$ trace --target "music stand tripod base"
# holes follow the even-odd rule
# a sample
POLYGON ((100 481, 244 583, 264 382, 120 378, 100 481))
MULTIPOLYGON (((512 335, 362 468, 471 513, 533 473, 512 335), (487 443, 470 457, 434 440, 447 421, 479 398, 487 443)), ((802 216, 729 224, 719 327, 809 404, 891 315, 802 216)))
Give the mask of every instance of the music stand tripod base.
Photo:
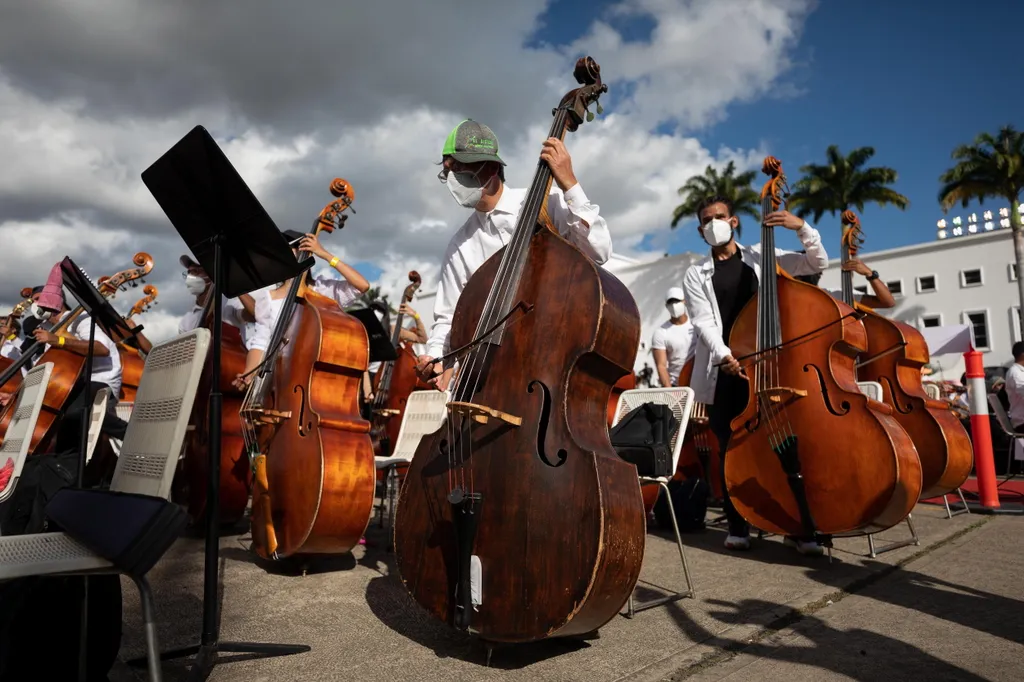
MULTIPOLYGON (((313 265, 313 259, 297 262, 285 238, 211 136, 202 126, 196 126, 167 152, 142 173, 142 179, 204 270, 212 275, 213 315, 209 420, 211 434, 221 434, 222 395, 220 388, 223 297, 234 297, 302 275, 313 265)), ((204 569, 203 627, 199 644, 163 653, 159 659, 167 660, 196 655, 188 680, 205 680, 218 660, 218 652, 255 654, 270 657, 304 653, 312 650, 310 646, 269 643, 219 641, 219 498, 221 438, 213 437, 208 448, 208 483, 204 569)), ((138 665, 140 659, 133 659, 128 665, 138 665)))

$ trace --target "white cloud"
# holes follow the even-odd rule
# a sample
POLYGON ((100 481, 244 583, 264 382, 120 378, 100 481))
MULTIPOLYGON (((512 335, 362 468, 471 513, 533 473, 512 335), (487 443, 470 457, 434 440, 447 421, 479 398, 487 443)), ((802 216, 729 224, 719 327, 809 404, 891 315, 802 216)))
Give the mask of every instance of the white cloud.
MULTIPOLYGON (((6 265, 0 273, 0 303, 13 304, 19 288, 40 283, 54 262, 69 254, 94 277, 123 269, 137 250, 152 253, 157 265, 149 280, 159 288, 159 308, 141 317, 152 339, 174 333, 176 316, 189 306, 176 257, 186 250, 140 178, 140 173, 196 124, 206 125, 281 229, 306 229, 331 197, 327 188, 334 177, 347 178, 355 189, 355 210, 344 229, 322 239, 326 247, 344 260, 373 262, 383 270, 378 283, 397 300, 413 268, 424 277, 423 292, 433 288, 447 239, 467 216, 436 179, 441 144, 452 127, 467 116, 487 123, 498 133, 510 185, 524 186, 530 180, 553 107, 573 83, 574 58, 585 51, 598 59, 618 106, 566 138, 580 182, 608 219, 617 253, 643 257, 641 246, 662 251, 672 235, 668 226, 678 187, 708 165, 734 160, 744 168, 758 165, 764 150, 722 149, 712 153, 689 133, 720 118, 729 104, 763 95, 788 68, 787 53, 799 35, 808 2, 802 0, 720 1, 627 0, 608 12, 568 47, 523 48, 547 3, 539 0, 478 4, 468 13, 460 0, 413 3, 382 0, 339 8, 335 3, 252 1, 242 11, 222 6, 101 0, 84 11, 72 0, 38 0, 13 12, 0 8, 0 230, 6 265), (640 15, 655 25, 649 41, 626 41, 617 24, 640 15)), ((133 289, 116 300, 126 308, 143 293, 133 289)))

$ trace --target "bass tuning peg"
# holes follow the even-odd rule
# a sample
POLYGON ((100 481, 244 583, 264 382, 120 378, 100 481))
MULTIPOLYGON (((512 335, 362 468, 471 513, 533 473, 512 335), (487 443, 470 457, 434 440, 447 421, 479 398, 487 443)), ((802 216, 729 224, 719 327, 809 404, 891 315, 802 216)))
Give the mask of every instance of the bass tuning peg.
POLYGON ((603 114, 604 110, 600 103, 598 103, 596 107, 596 111, 598 115, 599 115, 603 114))
POLYGON ((588 122, 592 122, 594 120, 595 116, 593 112, 587 111, 586 119, 588 122))

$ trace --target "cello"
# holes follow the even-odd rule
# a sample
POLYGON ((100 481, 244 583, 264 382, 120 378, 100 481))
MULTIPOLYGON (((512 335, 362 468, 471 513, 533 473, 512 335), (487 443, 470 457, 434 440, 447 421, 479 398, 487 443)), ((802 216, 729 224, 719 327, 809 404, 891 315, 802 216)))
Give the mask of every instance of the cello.
MULTIPOLYGON (((411 344, 401 340, 400 336, 405 315, 399 311, 391 341, 399 357, 393 361, 382 361, 375 378, 374 397, 371 409, 372 419, 371 437, 374 442, 374 456, 385 457, 390 456, 392 447, 396 443, 406 402, 410 393, 418 388, 418 376, 415 370, 416 356, 411 344)), ((402 303, 410 303, 422 280, 418 272, 410 270, 409 277, 410 283, 403 292, 402 303)))
MULTIPOLYGON (((117 345, 122 365, 122 383, 119 400, 133 404, 137 392, 145 362, 144 355, 139 349, 122 342, 117 345)), ((133 305, 126 317, 131 318, 149 309, 154 303, 159 290, 154 285, 148 284, 143 289, 144 297, 133 305)))
MULTIPOLYGON (((893 408, 893 416, 909 434, 915 445, 921 462, 922 489, 920 499, 937 497, 956 490, 968 477, 973 467, 973 447, 965 428, 952 412, 948 403, 930 398, 925 391, 922 382, 922 368, 930 362, 930 356, 926 341, 919 331, 906 323, 885 317, 862 305, 854 303, 852 272, 844 271, 842 275, 842 301, 864 312, 862 320, 867 332, 869 356, 859 362, 858 376, 861 381, 876 381, 882 386, 884 402, 893 408)), ((847 210, 842 215, 843 232, 841 258, 844 263, 854 257, 863 241, 860 220, 854 212, 847 210)))
MULTIPOLYGON (((86 357, 58 347, 49 347, 34 364, 50 362, 54 364, 44 397, 43 404, 32 436, 28 454, 36 454, 56 431, 56 424, 84 368, 86 357)), ((152 257, 147 253, 139 252, 132 259, 136 267, 120 272, 97 283, 97 288, 103 296, 109 298, 127 284, 143 278, 151 272, 154 265, 152 257)), ((84 311, 83 306, 78 306, 48 330, 54 333, 65 332, 84 311)), ((43 344, 36 342, 23 352, 22 356, 4 371, 9 372, 14 368, 20 369, 43 344)), ((13 416, 14 401, 11 401, 0 420, 0 433, 5 433, 13 416)))
MULTIPOLYGON (((732 434, 725 460, 725 483, 737 511, 754 526, 768 532, 809 538, 857 531, 876 532, 896 525, 912 511, 921 491, 921 466, 912 439, 894 418, 891 406, 867 398, 857 387, 855 358, 867 350, 867 333, 858 313, 820 288, 793 279, 777 265, 774 228, 762 224, 759 286, 756 294, 740 311, 727 343, 749 376, 750 390, 746 408, 731 422, 732 434)), ((768 156, 761 171, 770 177, 762 191, 762 217, 779 209, 786 181, 779 160, 768 156)))
MULTIPOLYGON (((435 618, 488 642, 520 643, 593 632, 614 617, 629 598, 639 575, 645 544, 645 518, 635 466, 619 458, 610 444, 606 411, 613 384, 632 370, 641 334, 637 305, 625 286, 558 233, 546 209, 553 175, 541 159, 522 206, 513 236, 471 276, 460 296, 452 321, 451 347, 460 364, 447 405, 447 420, 435 433, 423 436, 407 472, 395 514, 394 544, 400 577, 412 597, 435 618)), ((567 93, 554 110, 550 137, 561 139, 592 115, 586 110, 607 88, 592 57, 577 61, 574 74, 580 87, 567 93)))
MULTIPOLYGON (((218 494, 219 520, 223 526, 232 526, 242 519, 249 501, 252 473, 250 463, 245 453, 242 423, 240 413, 245 393, 232 384, 233 378, 244 372, 247 352, 238 328, 222 320, 221 345, 220 383, 222 393, 221 416, 220 478, 218 494)), ((208 357, 201 375, 189 423, 194 428, 186 436, 184 457, 175 476, 173 491, 174 501, 186 507, 190 522, 196 526, 204 519, 207 499, 209 462, 208 449, 210 441, 209 402, 212 385, 212 357, 208 357)), ((211 286, 201 313, 199 326, 209 329, 213 323, 213 299, 211 286)))
MULTIPOLYGON (((308 272, 293 279, 283 302, 265 357, 247 391, 241 413, 246 445, 253 463, 252 539, 255 552, 264 559, 281 559, 298 554, 338 554, 348 552, 358 543, 368 525, 375 494, 376 474, 369 424, 359 412, 359 388, 369 360, 369 339, 365 328, 356 318, 342 311, 333 299, 318 294, 308 286, 308 272)), ((326 205, 317 218, 316 236, 344 225, 354 194, 347 180, 335 178, 329 189, 337 199, 326 205)), ((299 251, 300 261, 310 257, 307 251, 299 251)))

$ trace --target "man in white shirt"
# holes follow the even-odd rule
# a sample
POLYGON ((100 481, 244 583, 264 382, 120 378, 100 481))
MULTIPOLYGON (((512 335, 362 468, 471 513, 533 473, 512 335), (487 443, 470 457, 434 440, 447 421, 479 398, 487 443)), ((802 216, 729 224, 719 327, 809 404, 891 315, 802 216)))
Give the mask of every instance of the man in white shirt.
POLYGON ((1024 342, 1016 342, 1012 347, 1014 362, 1010 366, 1005 374, 1005 382, 1004 387, 1009 403, 1008 416, 1015 432, 1024 434, 1024 342))
MULTIPOLYGON (((686 306, 696 334, 695 366, 691 383, 696 401, 707 404, 709 423, 719 443, 724 478, 724 463, 731 432, 730 421, 745 409, 749 396, 748 378, 726 342, 733 325, 744 305, 757 293, 760 279, 760 244, 750 247, 737 243, 733 233, 738 223, 730 202, 725 198, 712 196, 698 205, 699 232, 711 248, 711 254, 691 266, 685 273, 683 284, 686 306)), ((828 258, 818 232, 803 220, 786 211, 776 211, 764 217, 764 225, 794 230, 804 246, 804 254, 776 249, 779 266, 794 276, 816 274, 827 266, 828 258)), ((749 549, 749 525, 733 506, 725 489, 723 504, 730 530, 724 546, 731 549, 749 549)), ((823 549, 809 538, 787 538, 786 542, 802 553, 821 554, 823 549)))
MULTIPOLYGON (((896 302, 885 282, 880 279, 879 273, 868 266, 858 259, 852 258, 840 266, 843 271, 850 271, 864 276, 874 293, 866 295, 855 293, 853 298, 856 302, 872 309, 886 309, 895 307, 896 302)), ((818 286, 823 273, 795 276, 795 279, 818 286)), ((838 300, 842 300, 842 290, 828 289, 828 293, 838 300)))
POLYGON ((671 287, 666 294, 666 307, 671 318, 653 332, 651 346, 657 372, 662 387, 676 386, 682 368, 695 352, 694 329, 687 316, 684 302, 685 296, 683 290, 678 287, 671 287))
MULTIPOLYGON (((117 346, 103 330, 97 325, 92 346, 92 375, 85 381, 80 380, 66 402, 64 416, 59 426, 53 451, 62 452, 77 449, 80 443, 81 420, 88 411, 96 394, 103 388, 109 389, 106 416, 100 430, 115 438, 123 440, 127 424, 117 416, 115 409, 122 381, 122 368, 117 346)), ((49 324, 40 325, 33 332, 33 337, 38 342, 84 356, 89 353, 90 318, 83 314, 76 318, 66 330, 58 334, 45 329, 49 324)), ((70 312, 63 294, 62 276, 59 263, 52 269, 46 284, 38 295, 34 296, 36 304, 44 322, 54 321, 59 324, 70 312)))
MULTIPOLYGON (((443 368, 431 361, 450 351, 449 340, 453 314, 462 291, 473 274, 492 255, 508 243, 514 232, 527 189, 511 188, 504 185, 504 162, 498 155, 498 140, 490 128, 468 118, 459 124, 447 138, 442 151, 442 169, 437 179, 448 188, 457 203, 474 211, 450 240, 443 262, 436 294, 433 326, 427 344, 427 354, 419 356, 418 368, 423 379, 440 390, 446 390, 454 368, 451 364, 443 368)), ((540 157, 549 166, 554 180, 547 204, 549 215, 560 234, 578 247, 597 264, 604 264, 611 255, 611 238, 604 218, 600 216, 598 206, 589 200, 574 175, 570 156, 563 142, 555 137, 544 141, 540 157)))

